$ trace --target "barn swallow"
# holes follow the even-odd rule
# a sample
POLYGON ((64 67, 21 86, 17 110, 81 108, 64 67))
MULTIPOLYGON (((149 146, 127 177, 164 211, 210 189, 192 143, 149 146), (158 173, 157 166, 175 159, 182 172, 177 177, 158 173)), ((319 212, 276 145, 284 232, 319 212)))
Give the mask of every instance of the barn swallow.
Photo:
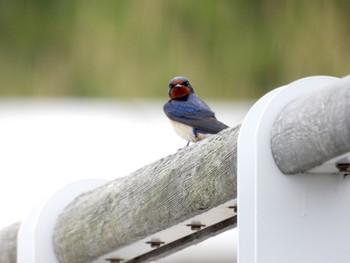
POLYGON ((189 81, 184 77, 176 77, 170 80, 168 93, 169 97, 169 101, 164 105, 163 109, 165 113, 170 120, 177 134, 181 137, 188 141, 187 146, 188 146, 190 142, 196 142, 205 138, 211 134, 215 134, 228 127, 228 126, 216 119, 215 114, 204 101, 201 100, 194 92, 194 90, 189 81))

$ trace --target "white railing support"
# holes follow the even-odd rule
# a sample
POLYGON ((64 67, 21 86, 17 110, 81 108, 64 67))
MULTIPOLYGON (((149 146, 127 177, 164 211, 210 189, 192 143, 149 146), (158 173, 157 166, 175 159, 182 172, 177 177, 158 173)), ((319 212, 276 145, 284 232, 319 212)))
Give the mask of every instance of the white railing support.
POLYGON ((56 223, 59 215, 67 205, 73 201, 78 196, 85 192, 90 191, 103 184, 106 183, 106 180, 98 179, 85 179, 69 184, 53 194, 36 206, 23 221, 20 226, 17 239, 17 263, 58 263, 54 250, 52 239, 56 223))
MULTIPOLYGON (((336 169, 336 161, 345 158, 341 155, 327 163, 333 162, 333 171, 329 171, 327 164, 324 169, 316 167, 312 170, 303 170, 302 174, 289 175, 283 174, 276 164, 273 155, 271 147, 271 133, 276 122, 284 122, 289 120, 281 120, 278 116, 283 109, 301 101, 308 97, 307 103, 318 103, 314 99, 316 95, 333 87, 339 91, 339 83, 349 83, 347 79, 340 80, 330 77, 311 77, 297 81, 273 91, 266 95, 253 106, 242 124, 238 141, 238 204, 239 212, 238 216, 239 246, 238 255, 240 263, 304 263, 315 262, 322 263, 331 262, 344 263, 349 262, 350 254, 348 247, 350 232, 348 225, 350 214, 346 209, 350 200, 350 182, 348 177, 344 178, 344 173, 336 169), (323 173, 316 177, 315 173, 323 173)), ((304 126, 299 125, 299 129, 306 127, 313 121, 304 120, 304 126)), ((297 164, 302 165, 309 160, 300 160, 297 164)), ((323 157, 323 162, 333 156, 323 157)), ((294 114, 300 113, 296 108, 294 114)))

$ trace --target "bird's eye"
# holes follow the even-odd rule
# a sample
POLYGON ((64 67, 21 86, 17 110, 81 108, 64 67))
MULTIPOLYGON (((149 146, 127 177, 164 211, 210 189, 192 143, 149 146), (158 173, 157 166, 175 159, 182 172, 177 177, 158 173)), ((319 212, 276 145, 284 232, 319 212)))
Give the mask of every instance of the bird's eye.
POLYGON ((183 84, 183 86, 188 86, 189 84, 188 80, 187 82, 186 80, 183 84))
POLYGON ((175 86, 173 84, 169 84, 169 88, 173 88, 175 86))

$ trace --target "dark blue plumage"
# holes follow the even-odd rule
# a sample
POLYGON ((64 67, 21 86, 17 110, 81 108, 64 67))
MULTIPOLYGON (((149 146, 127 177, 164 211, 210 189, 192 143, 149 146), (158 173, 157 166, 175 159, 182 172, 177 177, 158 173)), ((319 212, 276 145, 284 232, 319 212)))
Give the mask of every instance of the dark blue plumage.
POLYGON ((176 132, 189 142, 195 142, 205 138, 210 134, 215 134, 228 127, 228 126, 217 120, 214 113, 205 102, 200 99, 195 93, 191 85, 187 79, 183 77, 174 77, 169 84, 169 94, 170 100, 165 104, 163 108, 166 115, 171 120, 176 132))

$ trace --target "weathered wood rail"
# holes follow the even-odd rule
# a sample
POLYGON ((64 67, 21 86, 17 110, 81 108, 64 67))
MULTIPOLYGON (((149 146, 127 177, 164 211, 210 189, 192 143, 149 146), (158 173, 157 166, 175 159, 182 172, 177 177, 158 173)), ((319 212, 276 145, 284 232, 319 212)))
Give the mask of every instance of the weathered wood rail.
POLYGON ((350 147, 350 75, 341 79, 333 85, 319 91, 297 99, 293 101, 282 110, 279 115, 272 130, 271 143, 271 147, 274 158, 277 165, 281 171, 287 174, 293 174, 308 170, 323 163, 327 160, 340 155, 349 151, 350 147))
MULTIPOLYGON (((123 178, 119 178, 80 196, 69 205, 60 215, 53 239, 54 245, 59 262, 71 263, 90 262, 102 255, 125 245, 149 236, 158 231, 168 228, 236 197, 236 178, 237 140, 240 124, 194 145, 180 150, 175 154, 154 162, 123 178)), ((350 151, 350 95, 350 76, 345 78, 317 92, 295 100, 282 110, 271 132, 271 149, 277 165, 284 173, 291 174, 302 172, 312 168, 336 156, 350 151)), ((0 263, 16 262, 16 235, 19 223, 0 232, 0 263)))

